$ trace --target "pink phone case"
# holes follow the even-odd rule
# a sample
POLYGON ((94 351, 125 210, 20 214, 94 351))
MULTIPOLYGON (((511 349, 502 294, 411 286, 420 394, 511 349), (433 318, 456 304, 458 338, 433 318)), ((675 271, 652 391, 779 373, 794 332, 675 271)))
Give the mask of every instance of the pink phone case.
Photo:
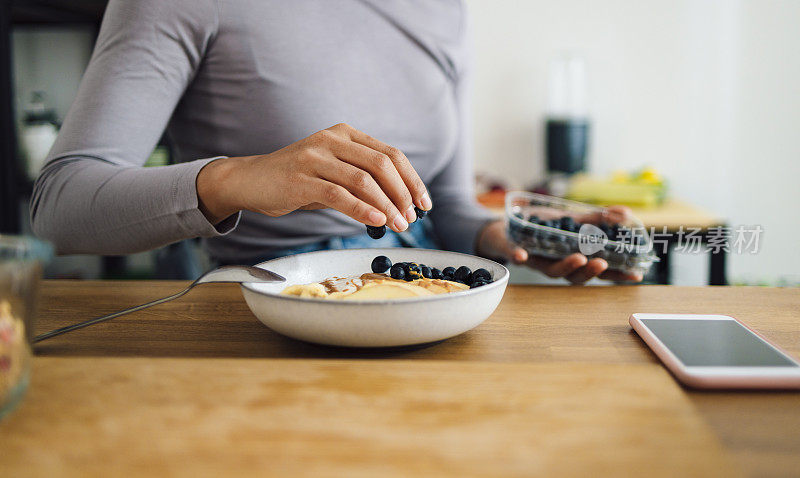
MULTIPOLYGON (((692 374, 677 358, 636 316, 638 314, 632 314, 629 319, 630 325, 658 357, 675 377, 682 383, 690 387, 702 389, 800 389, 800 368, 787 368, 786 375, 756 375, 743 373, 739 375, 734 374, 704 375, 692 374)), ((757 332, 736 318, 730 317, 752 333, 789 358, 792 362, 797 363, 789 354, 757 332)), ((673 314, 677 317, 683 314, 673 314)))

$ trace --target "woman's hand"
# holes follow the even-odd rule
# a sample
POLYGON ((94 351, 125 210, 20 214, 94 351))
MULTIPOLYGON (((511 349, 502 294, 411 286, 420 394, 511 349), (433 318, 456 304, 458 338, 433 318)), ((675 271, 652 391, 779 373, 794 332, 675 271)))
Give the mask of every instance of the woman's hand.
MULTIPOLYGON (((638 282, 642 280, 641 274, 627 274, 616 271, 608 271, 608 264, 604 259, 596 258, 590 259, 579 253, 575 253, 560 260, 553 260, 529 255, 525 250, 511 243, 506 233, 504 221, 497 221, 491 223, 484 228, 479 235, 477 251, 481 255, 491 257, 502 257, 518 264, 525 264, 542 272, 552 278, 564 277, 573 284, 582 284, 595 277, 615 281, 634 281, 638 282)), ((609 207, 609 219, 620 223, 629 212, 625 207, 609 207)), ((584 218, 588 223, 590 219, 600 220, 600 218, 584 218)))
POLYGON ((389 146, 346 124, 338 124, 269 154, 212 161, 199 172, 196 183, 200 207, 211 223, 216 223, 240 210, 250 210, 270 216, 281 216, 298 209, 333 208, 362 223, 374 226, 385 225, 397 232, 405 230, 416 218, 414 205, 425 211, 432 209, 432 202, 423 183, 404 154, 396 148, 389 146))

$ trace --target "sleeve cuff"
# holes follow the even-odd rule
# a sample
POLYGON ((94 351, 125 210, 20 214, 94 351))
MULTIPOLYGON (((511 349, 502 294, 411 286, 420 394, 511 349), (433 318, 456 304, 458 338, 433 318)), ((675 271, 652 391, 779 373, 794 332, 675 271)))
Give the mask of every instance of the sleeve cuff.
POLYGON ((173 203, 175 207, 175 216, 178 223, 189 237, 214 237, 226 235, 236 228, 241 217, 241 211, 224 219, 215 226, 205 216, 199 208, 199 200, 197 196, 196 179, 201 169, 209 163, 213 161, 226 158, 225 156, 202 159, 173 166, 181 170, 176 176, 172 186, 173 203))

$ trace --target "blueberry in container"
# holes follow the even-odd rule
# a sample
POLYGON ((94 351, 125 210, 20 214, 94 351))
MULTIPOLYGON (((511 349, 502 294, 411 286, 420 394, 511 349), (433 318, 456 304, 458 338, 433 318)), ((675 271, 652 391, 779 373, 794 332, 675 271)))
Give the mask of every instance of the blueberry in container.
POLYGON ((624 217, 605 208, 544 195, 519 191, 507 193, 505 207, 508 235, 511 240, 532 255, 553 259, 561 259, 575 253, 581 253, 591 258, 602 258, 608 262, 609 270, 645 274, 658 259, 653 250, 653 244, 641 221, 632 216, 624 217))

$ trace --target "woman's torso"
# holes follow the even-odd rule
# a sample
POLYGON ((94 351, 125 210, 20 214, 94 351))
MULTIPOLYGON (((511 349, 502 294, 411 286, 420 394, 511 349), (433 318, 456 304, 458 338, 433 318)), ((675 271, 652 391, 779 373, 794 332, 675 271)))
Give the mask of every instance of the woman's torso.
MULTIPOLYGON (((218 33, 211 41, 200 68, 173 115, 169 130, 182 161, 219 155, 240 156, 268 153, 342 121, 404 151, 424 181, 430 181, 452 156, 459 127, 452 86, 463 62, 463 5, 457 1, 289 1, 242 0, 220 2, 218 33)), ((276 219, 245 211, 239 227, 227 236, 210 239, 206 244, 213 257, 229 260, 261 255, 268 249, 280 249, 321 240, 332 235, 347 236, 364 232, 362 225, 333 210, 298 211, 276 219)))

